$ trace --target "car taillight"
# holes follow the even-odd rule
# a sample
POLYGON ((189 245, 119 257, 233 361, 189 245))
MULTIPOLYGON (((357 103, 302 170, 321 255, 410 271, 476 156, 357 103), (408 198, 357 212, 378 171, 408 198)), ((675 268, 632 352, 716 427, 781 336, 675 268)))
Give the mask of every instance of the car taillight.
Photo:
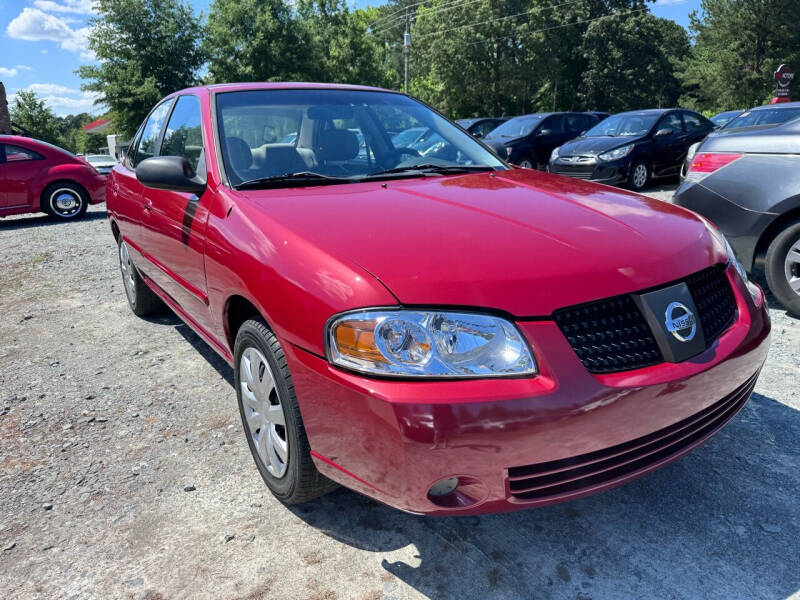
POLYGON ((686 178, 690 180, 700 180, 721 168, 741 158, 742 153, 718 153, 703 152, 696 153, 689 167, 686 178))

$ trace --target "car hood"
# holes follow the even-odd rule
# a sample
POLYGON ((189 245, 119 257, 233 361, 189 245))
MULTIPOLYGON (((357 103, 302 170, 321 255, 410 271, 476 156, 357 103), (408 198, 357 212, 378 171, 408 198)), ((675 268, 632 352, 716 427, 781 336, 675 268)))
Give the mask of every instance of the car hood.
MULTIPOLYGON (((660 285, 680 278, 725 259, 724 251, 696 214, 664 202, 588 182, 569 180, 548 174, 514 169, 501 172, 307 188, 242 192, 280 229, 318 247, 324 254, 342 261, 355 262, 383 283, 402 304, 493 308, 519 316, 546 316, 558 308, 660 285)), ((288 242, 270 240, 277 249, 288 242)), ((354 308, 361 305, 354 297, 354 308)))
POLYGON ((601 153, 642 140, 642 136, 618 136, 586 137, 581 136, 566 143, 559 148, 559 156, 596 156, 601 153))

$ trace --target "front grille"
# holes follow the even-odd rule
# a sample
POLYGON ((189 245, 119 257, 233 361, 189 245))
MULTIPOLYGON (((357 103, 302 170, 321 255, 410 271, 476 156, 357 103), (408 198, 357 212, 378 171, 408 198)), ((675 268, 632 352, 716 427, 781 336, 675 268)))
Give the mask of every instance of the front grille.
POLYGON ((655 339, 643 315, 631 296, 627 295, 599 301, 580 306, 558 310, 553 315, 556 323, 562 331, 585 367, 592 373, 605 373, 635 369, 663 362, 663 358, 655 339))
POLYGON ((560 165, 551 165, 549 168, 550 172, 556 174, 581 179, 591 179, 594 173, 594 167, 578 166, 573 167, 560 165))
POLYGON ((736 302, 723 266, 722 265, 706 269, 692 275, 686 279, 686 284, 692 296, 697 309, 707 345, 714 341, 733 321, 736 311, 736 302))
MULTIPOLYGON (((655 338, 641 311, 630 294, 557 310, 552 316, 583 364, 589 372, 599 374, 631 370, 659 364, 664 360, 655 338)), ((706 347, 710 346, 733 321, 736 310, 736 303, 723 265, 717 265, 691 275, 684 280, 694 300, 705 337, 706 347)), ((667 287, 677 282, 673 282, 662 287, 667 287)))
POLYGON ((658 431, 612 447, 565 459, 509 468, 508 472, 510 496, 520 500, 544 503, 557 497, 616 482, 642 471, 655 464, 675 458, 714 433, 733 417, 749 398, 758 377, 758 372, 741 386, 719 401, 694 415, 658 431))

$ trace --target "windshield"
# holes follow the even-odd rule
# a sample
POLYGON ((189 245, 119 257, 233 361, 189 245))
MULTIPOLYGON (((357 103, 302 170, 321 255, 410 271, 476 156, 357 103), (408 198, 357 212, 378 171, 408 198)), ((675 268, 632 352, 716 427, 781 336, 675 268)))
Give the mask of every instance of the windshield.
POLYGON ((498 137, 515 138, 529 135, 544 118, 546 115, 527 115, 525 116, 517 117, 509 120, 495 128, 489 135, 491 138, 498 137))
POLYGON ((661 115, 657 113, 655 114, 620 114, 611 116, 602 121, 597 125, 587 131, 584 135, 585 137, 624 136, 636 136, 643 135, 649 131, 661 115))
POLYGON ((328 89, 292 90, 254 90, 219 93, 216 98, 220 143, 225 170, 232 185, 294 175, 293 182, 305 178, 312 184, 355 181, 391 171, 393 176, 401 177, 416 166, 434 167, 443 173, 449 167, 465 170, 476 168, 502 169, 507 168, 493 154, 450 122, 415 100, 397 93, 328 89))
POLYGON ((113 158, 109 155, 85 155, 85 160, 90 163, 100 163, 115 162, 113 158))
POLYGON ((765 125, 776 125, 781 124, 800 116, 800 107, 795 107, 791 108, 772 108, 746 111, 726 124, 723 129, 728 130, 736 128, 765 125))

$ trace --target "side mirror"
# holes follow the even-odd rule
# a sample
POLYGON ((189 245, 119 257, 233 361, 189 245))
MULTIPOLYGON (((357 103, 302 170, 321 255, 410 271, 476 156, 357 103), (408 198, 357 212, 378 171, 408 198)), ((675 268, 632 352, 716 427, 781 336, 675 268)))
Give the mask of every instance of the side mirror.
POLYGON ((661 129, 660 129, 656 132, 654 137, 657 138, 669 136, 673 135, 674 131, 672 128, 663 128, 661 129))
POLYGON ((143 160, 135 169, 137 179, 146 187, 181 192, 192 193, 199 196, 206 190, 206 182, 200 179, 184 157, 174 156, 159 156, 143 160))
POLYGON ((483 133, 479 131, 477 131, 473 133, 473 135, 474 137, 479 139, 483 137, 483 133))
POLYGON ((541 129, 537 134, 537 136, 545 136, 550 135, 554 132, 550 129, 541 129))

